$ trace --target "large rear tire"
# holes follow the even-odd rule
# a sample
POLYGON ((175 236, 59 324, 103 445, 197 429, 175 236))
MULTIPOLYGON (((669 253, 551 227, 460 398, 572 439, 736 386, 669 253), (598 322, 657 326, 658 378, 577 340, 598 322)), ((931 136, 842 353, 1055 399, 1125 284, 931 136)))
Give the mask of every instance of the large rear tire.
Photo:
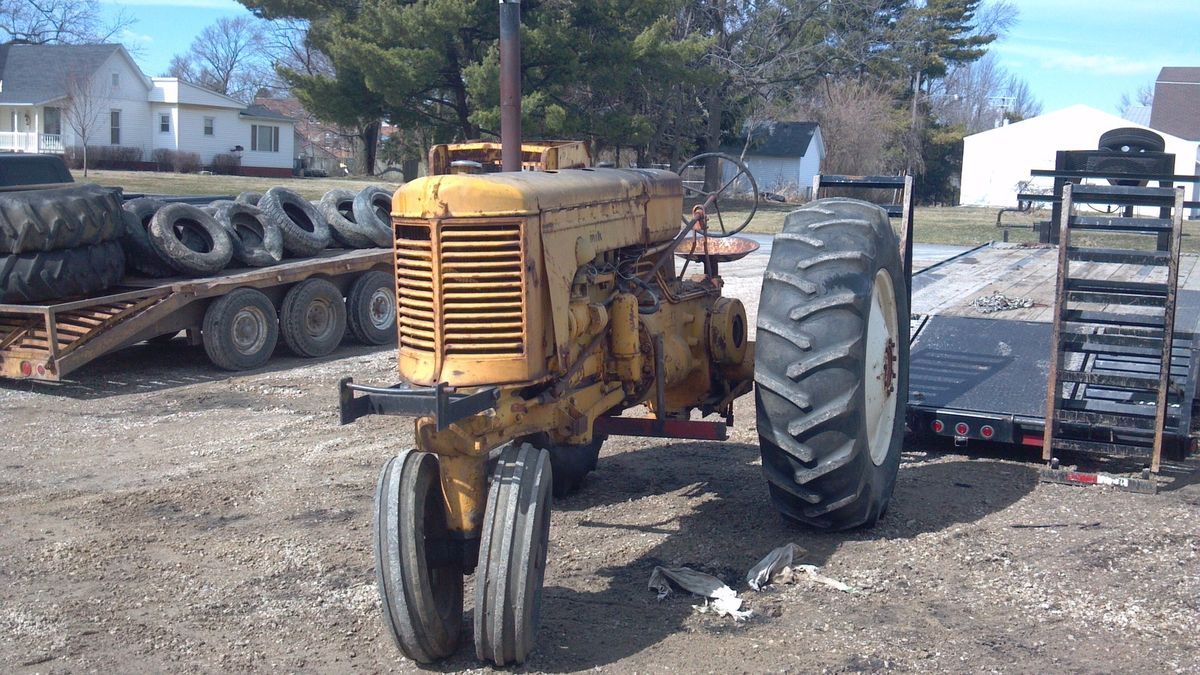
POLYGON ((774 506, 787 518, 821 529, 838 530, 873 524, 885 512, 896 480, 904 431, 908 353, 908 300, 897 239, 882 208, 853 199, 824 199, 791 213, 773 244, 760 298, 755 364, 757 418, 763 466, 774 506))

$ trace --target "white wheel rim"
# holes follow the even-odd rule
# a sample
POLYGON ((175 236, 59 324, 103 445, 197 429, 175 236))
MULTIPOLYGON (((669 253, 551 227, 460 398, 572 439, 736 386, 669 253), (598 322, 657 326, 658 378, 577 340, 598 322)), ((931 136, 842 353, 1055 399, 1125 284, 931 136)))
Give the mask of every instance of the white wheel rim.
POLYGON ((887 270, 882 269, 877 272, 874 280, 867 327, 864 378, 865 405, 864 410, 870 458, 875 465, 880 466, 885 462, 889 454, 897 410, 898 391, 897 360, 898 319, 893 282, 887 270))

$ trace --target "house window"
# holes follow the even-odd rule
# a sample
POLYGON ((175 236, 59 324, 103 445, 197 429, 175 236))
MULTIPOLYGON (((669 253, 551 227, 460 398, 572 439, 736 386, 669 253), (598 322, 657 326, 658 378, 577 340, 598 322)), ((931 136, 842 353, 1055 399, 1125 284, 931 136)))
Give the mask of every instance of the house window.
POLYGON ((57 107, 46 107, 43 112, 44 118, 43 133, 50 135, 61 135, 62 131, 61 118, 61 109, 57 107))
POLYGON ((204 117, 203 124, 203 135, 208 136, 214 136, 214 127, 215 119, 212 117, 204 117))
POLYGON ((259 125, 252 125, 251 146, 251 151, 272 152, 279 152, 279 127, 275 126, 259 125))
POLYGON ((120 82, 119 73, 113 72, 111 75, 111 79, 112 87, 117 88, 120 86, 120 82))
POLYGON ((120 145, 121 141, 121 110, 110 110, 110 145, 120 145))
POLYGON ((163 133, 170 133, 170 128, 171 117, 170 113, 159 113, 159 130, 163 133))

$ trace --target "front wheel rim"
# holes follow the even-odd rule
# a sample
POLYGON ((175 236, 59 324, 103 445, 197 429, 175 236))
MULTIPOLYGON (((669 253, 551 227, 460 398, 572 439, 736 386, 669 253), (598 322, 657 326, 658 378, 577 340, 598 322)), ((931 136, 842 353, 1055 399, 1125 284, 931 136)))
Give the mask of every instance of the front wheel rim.
POLYGON ((898 392, 898 316, 894 286, 890 275, 886 269, 880 269, 875 276, 868 315, 863 389, 865 396, 864 412, 870 458, 877 467, 883 465, 889 456, 897 412, 898 392))

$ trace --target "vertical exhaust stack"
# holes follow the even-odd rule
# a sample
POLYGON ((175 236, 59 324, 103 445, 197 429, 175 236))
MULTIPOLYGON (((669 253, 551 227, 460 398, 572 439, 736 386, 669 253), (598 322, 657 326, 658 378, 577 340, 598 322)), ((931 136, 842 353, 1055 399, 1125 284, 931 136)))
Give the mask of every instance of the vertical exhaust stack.
POLYGON ((521 151, 522 144, 521 131, 521 78, 520 55, 520 0, 499 0, 500 10, 500 94, 501 116, 501 148, 502 168, 503 172, 518 172, 522 170, 521 151))

